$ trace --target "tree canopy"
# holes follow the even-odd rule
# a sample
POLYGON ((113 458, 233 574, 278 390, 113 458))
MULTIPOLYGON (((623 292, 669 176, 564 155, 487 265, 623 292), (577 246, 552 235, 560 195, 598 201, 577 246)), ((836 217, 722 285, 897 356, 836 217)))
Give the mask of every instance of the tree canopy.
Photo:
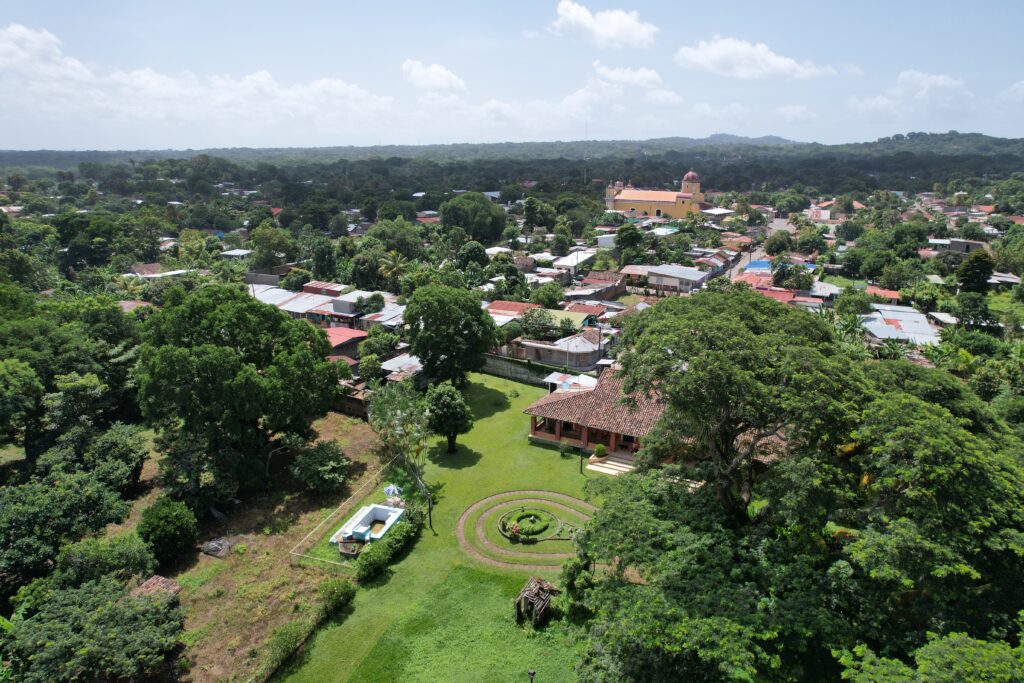
POLYGON ((426 376, 437 381, 450 380, 457 384, 464 382, 467 373, 479 369, 484 364, 484 354, 494 345, 496 338, 495 326, 488 312, 481 307, 479 298, 472 292, 437 284, 417 289, 409 301, 404 318, 409 328, 411 351, 420 359, 426 376))
MULTIPOLYGON (((837 352, 838 346, 819 318, 742 290, 725 289, 662 302, 628 322, 621 357, 626 390, 651 391, 665 404, 665 414, 640 455, 646 471, 601 484, 603 505, 576 541, 582 561, 567 562, 563 575, 570 611, 584 615, 590 637, 579 673, 582 680, 836 680, 845 672, 854 680, 916 680, 902 668, 915 657, 925 673, 932 652, 953 650, 940 640, 930 645, 925 634, 986 641, 974 646, 998 672, 1014 671, 1013 654, 995 641, 1016 639, 1024 595, 1017 579, 1024 567, 1024 478, 1021 443, 970 391, 943 371, 916 367, 904 361, 852 361, 837 352), (611 562, 617 571, 591 575, 588 562, 611 562), (894 678, 869 677, 884 669, 894 678)), ((953 670, 971 672, 967 658, 960 658, 953 670)))
POLYGON ((324 413, 338 389, 336 371, 325 359, 329 349, 324 335, 304 321, 295 320, 236 289, 224 286, 203 287, 167 306, 148 319, 144 333, 145 340, 137 373, 142 414, 157 424, 169 455, 163 462, 165 482, 192 503, 223 497, 245 480, 260 476, 271 440, 282 434, 310 435, 310 422, 324 413))

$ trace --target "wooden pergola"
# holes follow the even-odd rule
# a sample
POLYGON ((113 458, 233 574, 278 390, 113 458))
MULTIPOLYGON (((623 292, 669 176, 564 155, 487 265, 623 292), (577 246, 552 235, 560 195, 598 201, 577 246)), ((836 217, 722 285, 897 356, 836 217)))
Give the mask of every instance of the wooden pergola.
POLYGON ((531 577, 514 601, 516 622, 521 624, 525 620, 529 620, 534 627, 538 627, 544 624, 549 616, 551 596, 560 592, 555 586, 538 577, 531 577))

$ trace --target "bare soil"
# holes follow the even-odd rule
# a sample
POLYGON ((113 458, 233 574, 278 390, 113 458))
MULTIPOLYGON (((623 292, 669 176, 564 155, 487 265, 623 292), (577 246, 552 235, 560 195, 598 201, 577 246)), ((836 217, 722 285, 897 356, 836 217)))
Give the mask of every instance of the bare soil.
MULTIPOLYGON (((184 657, 190 668, 183 680, 199 683, 249 680, 261 661, 268 638, 275 629, 294 619, 305 617, 317 606, 317 586, 334 575, 328 570, 291 563, 289 552, 310 530, 373 475, 378 463, 379 441, 370 427, 363 421, 332 412, 314 424, 321 440, 335 439, 352 462, 348 490, 327 496, 315 496, 290 489, 244 496, 240 503, 223 511, 228 517, 220 522, 205 520, 200 528, 200 542, 227 535, 235 542, 230 553, 221 560, 197 552, 162 572, 181 583, 180 601, 185 614, 184 657)), ((151 458, 144 468, 138 496, 127 521, 109 528, 107 533, 118 533, 135 527, 144 508, 161 494, 153 482, 157 469, 157 458, 151 458)), ((275 481, 288 481, 285 463, 275 463, 275 481)))

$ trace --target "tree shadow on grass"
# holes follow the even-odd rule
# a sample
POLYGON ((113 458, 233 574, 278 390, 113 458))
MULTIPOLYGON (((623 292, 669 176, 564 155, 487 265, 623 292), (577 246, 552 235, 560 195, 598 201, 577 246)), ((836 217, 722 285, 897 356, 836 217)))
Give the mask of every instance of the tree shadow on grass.
POLYGON ((301 648, 285 661, 270 680, 277 681, 285 678, 300 671, 308 662, 313 649, 312 644, 316 637, 318 632, 324 628, 341 625, 354 611, 354 606, 350 603, 321 622, 309 636, 301 648))
POLYGON ((462 469, 473 466, 479 462, 482 457, 481 453, 466 446, 461 444, 457 445, 456 453, 447 453, 447 444, 443 442, 432 447, 427 455, 428 459, 439 467, 447 469, 462 469))
POLYGON ((483 420, 507 409, 511 406, 509 399, 502 391, 479 384, 474 383, 469 386, 466 392, 466 397, 476 420, 483 420))

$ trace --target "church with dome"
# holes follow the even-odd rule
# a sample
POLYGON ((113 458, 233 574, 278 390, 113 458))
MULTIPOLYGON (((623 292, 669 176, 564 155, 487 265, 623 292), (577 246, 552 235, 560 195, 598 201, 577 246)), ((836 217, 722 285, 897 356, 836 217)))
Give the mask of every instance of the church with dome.
POLYGON ((681 218, 709 207, 704 201, 704 195, 701 191, 700 178, 696 171, 691 170, 683 176, 680 191, 638 189, 629 184, 624 185, 621 181, 608 185, 606 192, 606 206, 608 210, 620 211, 631 217, 654 217, 681 218))

